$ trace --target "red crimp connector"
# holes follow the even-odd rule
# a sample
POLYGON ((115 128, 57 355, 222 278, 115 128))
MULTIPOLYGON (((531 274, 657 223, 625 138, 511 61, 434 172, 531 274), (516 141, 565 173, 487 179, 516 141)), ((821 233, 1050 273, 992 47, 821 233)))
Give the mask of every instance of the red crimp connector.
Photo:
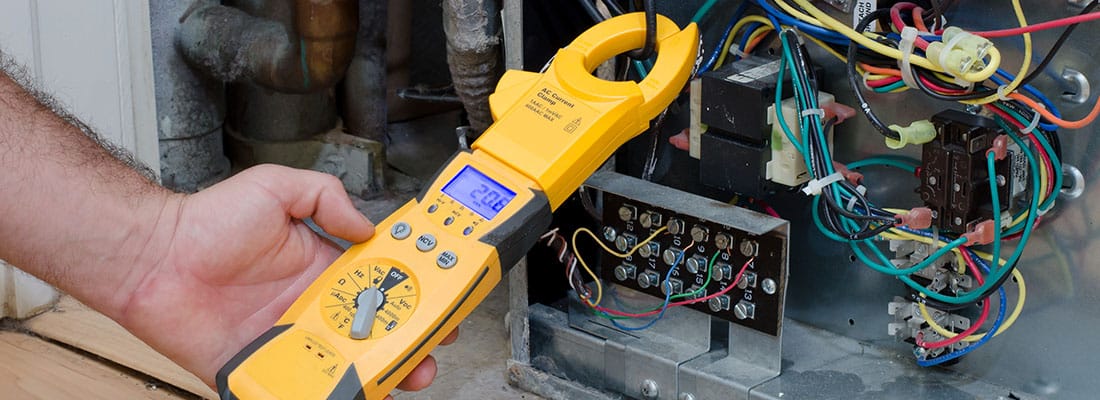
POLYGON ((680 133, 669 138, 669 143, 679 150, 688 151, 690 150, 689 128, 684 128, 680 133))
POLYGON ((1002 134, 996 137, 993 141, 992 147, 987 152, 986 154, 993 153, 996 160, 1003 160, 1007 155, 1008 136, 1002 134))
POLYGON ((851 171, 843 164, 833 160, 833 165, 834 169, 838 172, 850 183, 855 186, 858 186, 861 182, 864 176, 860 173, 851 171))
POLYGON ((919 207, 911 209, 907 214, 899 214, 894 216, 901 221, 895 226, 900 226, 904 225, 914 229, 920 230, 930 228, 932 221, 932 210, 926 207, 919 207))
POLYGON ((966 245, 984 245, 992 243, 994 239, 995 227, 995 222, 992 220, 987 220, 979 223, 975 226, 973 230, 962 235, 962 236, 967 238, 966 245))

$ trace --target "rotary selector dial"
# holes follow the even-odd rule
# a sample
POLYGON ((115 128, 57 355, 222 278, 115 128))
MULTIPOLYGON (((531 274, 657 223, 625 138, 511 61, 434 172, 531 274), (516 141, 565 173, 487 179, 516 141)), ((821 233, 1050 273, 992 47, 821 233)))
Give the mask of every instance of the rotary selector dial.
POLYGON ((415 277, 399 267, 382 263, 371 263, 360 267, 350 267, 342 274, 335 277, 328 286, 328 292, 321 300, 321 311, 323 320, 333 329, 342 335, 358 340, 367 339, 377 339, 385 336, 397 329, 409 318, 415 309, 419 299, 419 290, 415 277))

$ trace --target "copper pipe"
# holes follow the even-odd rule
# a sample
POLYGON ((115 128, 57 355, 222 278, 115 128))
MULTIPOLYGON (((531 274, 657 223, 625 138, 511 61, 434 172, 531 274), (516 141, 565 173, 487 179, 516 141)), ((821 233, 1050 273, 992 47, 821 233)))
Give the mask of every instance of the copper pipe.
POLYGON ((292 5, 293 15, 290 21, 277 21, 261 16, 255 16, 236 8, 221 5, 214 1, 199 0, 182 19, 177 38, 178 47, 191 64, 212 76, 225 82, 252 82, 284 93, 311 93, 333 87, 343 76, 353 55, 358 24, 358 4, 356 0, 298 0, 285 5, 292 5))

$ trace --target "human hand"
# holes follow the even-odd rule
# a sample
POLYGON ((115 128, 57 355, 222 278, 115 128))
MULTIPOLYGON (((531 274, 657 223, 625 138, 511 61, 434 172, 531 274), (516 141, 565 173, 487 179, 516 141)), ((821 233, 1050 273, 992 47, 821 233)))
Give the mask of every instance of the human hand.
MULTIPOLYGON (((355 209, 338 179, 326 174, 263 164, 244 171, 208 189, 190 196, 178 195, 169 200, 158 225, 167 225, 152 240, 169 242, 159 263, 145 273, 118 320, 129 330, 212 386, 217 370, 241 349, 270 327, 310 283, 343 252, 338 246, 314 233, 301 219, 309 218, 331 235, 356 243, 368 240, 374 233, 374 225, 355 209)), ((403 390, 419 390, 429 385, 436 374, 436 362, 429 355, 398 387, 403 390)), ((442 342, 446 344, 454 341, 457 331, 442 342)))

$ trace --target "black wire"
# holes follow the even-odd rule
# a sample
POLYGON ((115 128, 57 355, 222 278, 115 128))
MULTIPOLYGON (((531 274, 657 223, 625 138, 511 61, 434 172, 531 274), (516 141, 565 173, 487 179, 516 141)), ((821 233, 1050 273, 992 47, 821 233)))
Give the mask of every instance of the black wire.
MULTIPOLYGON (((856 96, 858 102, 859 108, 871 124, 879 133, 888 138, 895 140, 900 140, 898 133, 888 128, 874 113, 863 94, 860 86, 861 81, 856 70, 856 55, 857 45, 854 40, 849 42, 847 53, 848 62, 847 67, 849 85, 856 96)), ((884 15, 889 15, 889 9, 878 9, 869 13, 860 20, 855 29, 858 32, 863 32, 871 22, 884 15)))
POLYGON ((646 24, 646 35, 644 47, 640 49, 633 50, 627 53, 629 57, 638 60, 645 60, 653 57, 656 41, 656 32, 657 28, 656 15, 656 8, 653 0, 645 0, 644 8, 646 24))
MULTIPOLYGON (((1040 63, 1021 81, 1020 86, 1025 85, 1041 74, 1053 59, 1055 55, 1061 48, 1068 38, 1079 24, 1077 22, 1066 27, 1065 29, 1040 63)), ((1093 0, 1077 15, 1084 15, 1096 8, 1098 4, 1098 0, 1093 0)))

